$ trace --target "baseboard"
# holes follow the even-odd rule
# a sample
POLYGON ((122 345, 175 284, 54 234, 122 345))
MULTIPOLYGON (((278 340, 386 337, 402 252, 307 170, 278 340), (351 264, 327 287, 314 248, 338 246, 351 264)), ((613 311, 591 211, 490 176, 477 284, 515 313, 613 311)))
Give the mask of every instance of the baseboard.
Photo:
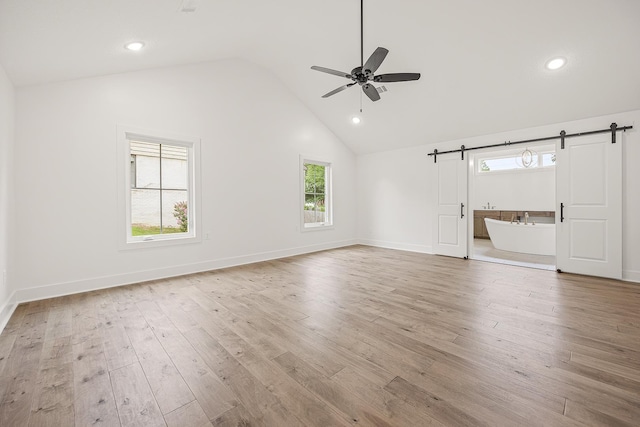
POLYGON ((0 306, 0 333, 3 331, 10 318, 18 305, 14 301, 15 295, 14 291, 1 308, 0 306))
POLYGON ((430 246, 405 243, 382 241, 380 240, 364 239, 359 239, 357 243, 364 245, 383 248, 414 252, 429 254, 433 254, 432 247, 430 246))
POLYGON ((10 301, 14 308, 20 303, 58 297, 62 296, 142 282, 213 270, 281 258, 332 249, 354 245, 359 242, 354 239, 332 242, 321 244, 253 254, 248 255, 169 267, 134 272, 93 278, 16 290, 10 301))
POLYGON ((624 281, 640 283, 640 271, 628 270, 623 270, 622 279, 624 281))

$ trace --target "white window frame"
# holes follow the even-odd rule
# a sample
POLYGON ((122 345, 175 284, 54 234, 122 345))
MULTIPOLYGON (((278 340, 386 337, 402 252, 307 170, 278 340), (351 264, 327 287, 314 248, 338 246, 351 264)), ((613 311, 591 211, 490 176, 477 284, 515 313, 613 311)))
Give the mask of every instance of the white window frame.
POLYGON ((555 164, 544 166, 542 166, 542 155, 555 153, 555 151, 549 150, 546 150, 535 153, 538 157, 538 162, 536 166, 529 168, 521 167, 509 169, 485 171, 481 170, 482 161, 512 158, 517 158, 519 153, 498 155, 489 155, 479 156, 474 171, 475 175, 495 174, 518 173, 526 173, 543 171, 548 170, 551 168, 555 168, 555 164))
POLYGON ((313 156, 301 156, 299 169, 300 171, 300 202, 299 206, 300 212, 300 230, 304 232, 309 231, 313 231, 333 229, 334 225, 333 218, 333 200, 332 173, 333 167, 331 162, 322 160, 318 160, 313 156), (325 222, 321 223, 305 223, 304 218, 305 190, 305 172, 304 167, 305 163, 309 163, 325 167, 325 222))
POLYGON ((200 139, 196 137, 119 125, 118 130, 118 160, 117 164, 118 186, 118 248, 124 250, 167 246, 191 243, 198 243, 202 241, 201 232, 202 226, 200 222, 202 217, 200 209, 200 139), (130 140, 187 147, 188 156, 187 160, 188 176, 188 217, 189 231, 182 233, 175 233, 147 236, 132 236, 131 229, 131 187, 130 140))

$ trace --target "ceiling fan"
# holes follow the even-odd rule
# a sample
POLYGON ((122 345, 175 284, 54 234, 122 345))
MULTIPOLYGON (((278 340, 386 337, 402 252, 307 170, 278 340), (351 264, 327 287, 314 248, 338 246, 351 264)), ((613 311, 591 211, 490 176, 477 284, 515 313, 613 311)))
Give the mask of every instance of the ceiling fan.
POLYGON ((379 90, 371 82, 387 83, 394 82, 412 81, 420 79, 420 73, 396 73, 375 75, 374 74, 390 51, 382 47, 378 47, 368 59, 365 63, 364 61, 363 50, 363 0, 361 0, 361 17, 360 21, 361 27, 361 65, 355 68, 349 73, 318 66, 312 66, 311 69, 345 78, 353 80, 352 82, 333 90, 322 96, 323 98, 327 98, 348 88, 356 84, 360 85, 364 93, 373 101, 377 101, 380 99, 379 90))

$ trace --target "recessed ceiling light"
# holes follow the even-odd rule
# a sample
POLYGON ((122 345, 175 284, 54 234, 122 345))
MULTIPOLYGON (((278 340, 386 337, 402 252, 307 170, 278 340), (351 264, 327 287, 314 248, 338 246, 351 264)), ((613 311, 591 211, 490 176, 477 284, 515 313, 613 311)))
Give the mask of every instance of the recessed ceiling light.
POLYGON ((142 49, 145 45, 143 42, 137 41, 135 42, 126 43, 125 48, 132 51, 138 51, 142 49))
POLYGON ((353 124, 357 124, 356 125, 361 123, 361 119, 359 117, 355 116, 354 115, 351 120, 353 124))
POLYGON ((546 68, 550 70, 556 70, 562 67, 566 64, 566 59, 562 57, 558 57, 550 60, 546 63, 546 68))

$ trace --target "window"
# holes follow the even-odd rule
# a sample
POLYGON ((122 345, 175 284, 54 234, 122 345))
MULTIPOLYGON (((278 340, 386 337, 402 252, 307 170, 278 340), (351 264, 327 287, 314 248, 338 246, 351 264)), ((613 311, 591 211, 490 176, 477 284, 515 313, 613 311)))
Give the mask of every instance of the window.
POLYGON ((538 153, 526 148, 523 152, 506 156, 491 156, 478 158, 476 173, 487 173, 503 171, 523 170, 527 169, 531 170, 555 166, 556 157, 555 152, 547 151, 538 153))
POLYGON ((316 229, 333 225, 332 224, 331 181, 331 164, 329 163, 305 159, 301 159, 302 169, 302 182, 301 186, 303 195, 302 200, 302 229, 316 229))
POLYGON ((123 237, 124 247, 153 246, 187 242, 196 240, 196 199, 195 195, 196 179, 196 158, 199 147, 199 141, 187 138, 172 139, 152 134, 124 131, 121 136, 121 152, 128 164, 120 174, 125 193, 118 199, 123 201, 125 215, 123 237))

